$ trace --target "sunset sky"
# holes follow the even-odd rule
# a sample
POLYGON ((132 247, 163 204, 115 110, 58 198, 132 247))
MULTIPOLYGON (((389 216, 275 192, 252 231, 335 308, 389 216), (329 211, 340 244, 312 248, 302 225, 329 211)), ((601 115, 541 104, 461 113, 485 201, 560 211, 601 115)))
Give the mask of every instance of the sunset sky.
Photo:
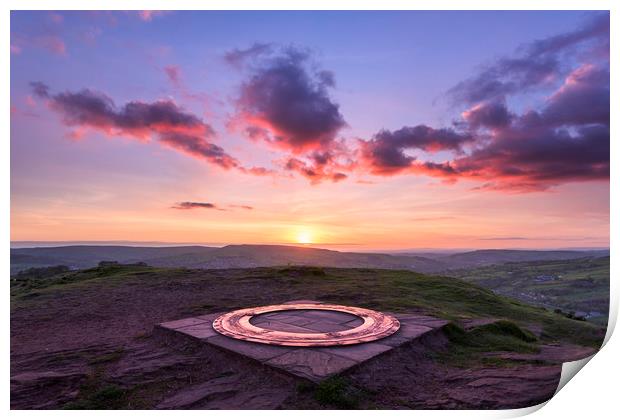
POLYGON ((307 243, 332 249, 375 250, 426 248, 542 248, 607 247, 609 243, 609 13, 599 12, 11 12, 11 240, 15 241, 151 241, 216 244, 276 244, 307 243))

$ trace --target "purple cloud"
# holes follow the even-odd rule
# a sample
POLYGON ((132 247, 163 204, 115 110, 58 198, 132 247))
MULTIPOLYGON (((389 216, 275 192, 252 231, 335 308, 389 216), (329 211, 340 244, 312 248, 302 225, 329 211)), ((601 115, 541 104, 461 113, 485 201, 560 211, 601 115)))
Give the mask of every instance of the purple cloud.
MULTIPOLYGON (((215 204, 210 202, 198 202, 187 201, 183 202, 179 202, 174 204, 171 208, 181 210, 204 209, 212 209, 222 211, 228 211, 224 208, 222 208, 215 204)), ((226 207, 247 210, 254 210, 254 207, 247 205, 239 205, 231 204, 226 207)))
POLYGON ((609 124, 610 116, 610 79, 609 68, 602 68, 590 64, 586 64, 573 71, 567 78, 565 83, 555 94, 551 96, 547 105, 543 112, 543 118, 551 124, 562 125, 609 124))
POLYGON ((494 128, 499 128, 504 127, 510 124, 514 116, 508 110, 504 101, 495 101, 493 102, 484 102, 476 105, 463 113, 462 116, 469 126, 474 129, 481 127, 494 128))
POLYGON ((484 101, 494 100, 552 82, 563 76, 566 70, 566 61, 562 59, 565 54, 575 54, 575 50, 589 51, 600 50, 600 44, 609 43, 609 14, 605 13, 590 21, 580 29, 567 33, 532 42, 521 47, 514 56, 501 58, 486 67, 478 74, 458 84, 449 90, 449 94, 456 103, 474 104, 484 101))
POLYGON ((243 54, 251 61, 249 78, 242 84, 237 104, 237 114, 236 123, 242 125, 251 137, 265 140, 282 149, 296 153, 327 148, 338 133, 346 124, 337 104, 330 97, 328 91, 334 84, 333 75, 329 72, 313 70, 308 52, 291 47, 280 51, 275 55, 253 54, 249 56, 247 50, 233 52, 235 57, 243 54))
POLYGON ((393 175, 399 173, 414 173, 440 178, 447 181, 466 179, 484 182, 478 189, 505 190, 520 192, 537 191, 568 182, 610 179, 609 83, 608 72, 586 64, 574 71, 540 111, 529 111, 519 116, 507 112, 503 105, 476 108, 465 115, 466 125, 475 130, 481 126, 494 129, 491 133, 483 134, 472 131, 470 135, 461 134, 464 143, 471 146, 469 151, 458 154, 452 159, 442 163, 421 162, 414 156, 405 155, 403 151, 410 145, 418 143, 403 141, 400 136, 380 136, 368 142, 362 142, 362 166, 372 173, 380 175, 393 175))
POLYGON ((306 178, 313 184, 317 184, 326 181, 338 182, 348 178, 345 173, 338 171, 337 165, 333 165, 329 162, 322 164, 314 162, 315 163, 308 163, 303 160, 293 157, 286 159, 284 167, 285 170, 295 172, 306 178))
POLYGON ((225 53, 224 57, 225 61, 234 66, 239 68, 247 62, 255 59, 262 55, 266 54, 270 54, 273 50, 272 44, 254 43, 252 46, 246 49, 234 49, 225 53))
POLYGON ((483 182, 477 189, 513 191, 521 192, 538 191, 569 182, 609 179, 610 142, 610 99, 608 54, 591 54, 595 50, 601 52, 600 45, 608 45, 609 29, 609 16, 605 13, 576 31, 536 41, 522 47, 517 55, 500 59, 477 75, 455 86, 449 93, 457 103, 470 105, 453 128, 436 129, 423 125, 412 128, 406 127, 393 132, 386 130, 380 131, 370 141, 360 141, 360 168, 377 175, 421 174, 452 182, 463 179, 483 182), (557 83, 559 76, 565 80, 543 104, 520 115, 508 109, 510 96, 534 88, 549 89, 551 82, 557 83), (421 160, 416 150, 427 153, 448 152, 453 155, 442 162, 421 160))
POLYGON ((178 202, 170 208, 182 210, 201 209, 218 209, 218 208, 215 204, 207 202, 178 202))
POLYGON ((31 82, 30 85, 34 95, 45 99, 49 98, 49 87, 45 84, 41 82, 31 82))
MULTIPOLYGON (((365 167, 369 168, 372 173, 385 175, 398 173, 411 167, 416 158, 404 153, 409 149, 415 149, 427 152, 452 151, 460 153, 463 146, 475 140, 467 133, 461 133, 449 128, 435 129, 425 125, 419 125, 414 127, 404 127, 396 131, 382 130, 375 134, 371 141, 360 141, 360 152, 362 163, 365 167)), ((429 163, 427 168, 432 171, 438 169, 429 163)))
POLYGON ((168 99, 149 103, 138 101, 132 101, 119 108, 115 105, 114 101, 105 94, 87 89, 76 92, 67 92, 51 95, 47 86, 39 81, 31 83, 34 95, 46 100, 50 108, 60 114, 64 124, 82 130, 92 129, 110 135, 122 135, 144 140, 154 138, 165 145, 193 157, 198 158, 227 169, 236 168, 246 171, 238 162, 220 147, 208 141, 216 136, 212 127, 196 116, 184 110, 168 99))
POLYGON ((237 208, 247 210, 254 210, 254 207, 247 205, 230 205, 227 207, 233 208, 237 208))

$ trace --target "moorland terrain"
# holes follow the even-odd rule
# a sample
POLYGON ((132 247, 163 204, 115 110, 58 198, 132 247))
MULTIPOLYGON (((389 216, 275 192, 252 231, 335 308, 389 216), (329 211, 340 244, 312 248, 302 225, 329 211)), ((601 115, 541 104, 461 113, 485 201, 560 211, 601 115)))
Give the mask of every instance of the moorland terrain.
POLYGON ((457 269, 509 262, 552 260, 564 260, 589 257, 609 256, 609 250, 574 251, 570 250, 547 251, 509 250, 481 250, 451 254, 435 253, 395 253, 343 252, 306 246, 260 245, 230 245, 222 247, 188 246, 145 247, 135 246, 99 246, 76 245, 70 246, 18 248, 11 249, 11 275, 31 267, 40 267, 56 265, 65 265, 74 269, 94 267, 102 260, 110 260, 126 264, 140 262, 156 267, 178 267, 211 269, 244 268, 293 265, 306 265, 348 268, 370 268, 409 269, 417 272, 434 273, 450 269, 457 269))
POLYGON ((456 278, 401 270, 291 266, 232 269, 208 269, 153 267, 146 265, 105 263, 97 267, 11 279, 11 407, 17 408, 159 408, 166 401, 176 401, 174 408, 513 408, 533 405, 551 398, 558 384, 562 361, 577 360, 598 350, 604 337, 605 327, 497 294, 486 288, 456 278), (445 328, 431 335, 316 386, 251 364, 231 354, 189 345, 165 345, 153 333, 155 324, 196 315, 295 300, 308 299, 402 313, 426 314, 452 321, 445 328))
POLYGON ((110 261, 125 264, 143 263, 153 267, 211 269, 248 268, 299 265, 342 268, 374 268, 408 270, 420 273, 443 274, 461 279, 489 288, 497 293, 551 309, 569 313, 605 324, 609 306, 609 250, 576 251, 572 250, 543 251, 537 250, 482 250, 454 253, 429 252, 388 254, 384 253, 342 252, 304 246, 234 245, 219 248, 198 246, 139 247, 133 246, 82 246, 71 246, 27 248, 11 249, 11 273, 14 277, 37 278, 37 268, 47 268, 41 272, 47 275, 51 266, 58 266, 59 270, 74 270, 95 267, 102 261, 110 261))

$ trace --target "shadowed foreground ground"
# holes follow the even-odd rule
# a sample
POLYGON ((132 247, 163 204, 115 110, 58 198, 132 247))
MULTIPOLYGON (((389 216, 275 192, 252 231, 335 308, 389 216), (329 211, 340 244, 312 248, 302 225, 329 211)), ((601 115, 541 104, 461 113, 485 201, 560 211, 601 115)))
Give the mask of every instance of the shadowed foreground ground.
POLYGON ((47 279, 11 281, 11 408, 223 408, 234 409, 267 408, 300 409, 343 408, 515 408, 537 404, 551 397, 558 383, 562 361, 579 359, 593 352, 601 342, 605 329, 493 294, 487 290, 452 278, 423 275, 406 271, 296 267, 226 270, 159 269, 139 266, 112 266, 55 275, 47 279), (154 324, 194 315, 294 300, 308 299, 394 311, 427 314, 454 321, 443 330, 317 386, 285 376, 227 354, 181 342, 166 347, 152 332, 154 324))

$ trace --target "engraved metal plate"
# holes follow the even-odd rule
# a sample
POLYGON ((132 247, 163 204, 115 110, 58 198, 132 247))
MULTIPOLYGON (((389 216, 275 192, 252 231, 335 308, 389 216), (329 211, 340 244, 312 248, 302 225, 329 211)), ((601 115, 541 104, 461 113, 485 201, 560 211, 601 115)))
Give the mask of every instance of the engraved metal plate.
POLYGON ((217 318, 213 323, 213 328, 220 334, 236 339, 260 343, 284 346, 308 347, 323 346, 339 346, 356 344, 374 341, 388 336, 396 332, 400 326, 399 321, 394 317, 377 311, 356 307, 337 305, 309 303, 302 303, 298 304, 290 304, 274 305, 243 309, 227 313, 217 318), (252 317, 273 312, 286 311, 312 311, 310 310, 341 312, 359 317, 363 320, 362 324, 356 327, 341 331, 318 333, 304 333, 280 331, 262 328, 249 323, 252 317))

